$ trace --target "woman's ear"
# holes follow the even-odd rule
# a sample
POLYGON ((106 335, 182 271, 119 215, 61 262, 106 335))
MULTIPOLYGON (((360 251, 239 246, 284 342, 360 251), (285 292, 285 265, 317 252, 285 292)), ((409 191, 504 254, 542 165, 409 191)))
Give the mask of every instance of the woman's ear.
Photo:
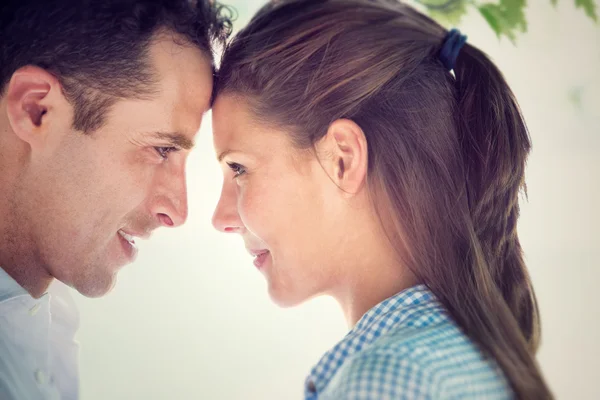
POLYGON ((348 119, 339 119, 331 123, 325 136, 316 145, 318 154, 327 154, 327 157, 322 159, 321 163, 326 172, 339 188, 349 194, 355 194, 359 192, 366 180, 368 164, 368 147, 366 138, 364 133, 360 126, 353 121, 348 119))

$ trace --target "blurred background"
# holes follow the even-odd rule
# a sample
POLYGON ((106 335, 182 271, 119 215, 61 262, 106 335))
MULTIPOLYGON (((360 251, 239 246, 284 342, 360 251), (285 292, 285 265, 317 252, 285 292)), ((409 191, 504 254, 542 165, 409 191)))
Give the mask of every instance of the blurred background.
MULTIPOLYGON (((81 311, 80 356, 82 400, 169 399, 302 399, 304 377, 321 356, 348 332, 342 314, 333 299, 319 298, 293 309, 280 309, 270 302, 262 275, 256 271, 239 238, 215 232, 209 222, 220 192, 221 172, 213 154, 210 115, 204 121, 188 166, 190 209, 188 224, 176 230, 159 230, 148 243, 140 243, 140 255, 135 263, 122 271, 116 289, 103 299, 90 299, 74 294, 81 311)), ((495 1, 499 6, 473 7, 473 1, 436 1, 455 5, 436 16, 449 26, 455 24, 470 37, 468 41, 487 52, 504 73, 522 107, 534 143, 527 170, 528 201, 523 201, 519 232, 540 305, 543 331, 538 360, 557 399, 600 400, 600 248, 598 204, 600 197, 600 25, 594 19, 600 9, 598 0, 534 0, 525 7, 525 0, 495 1)), ((265 1, 253 0, 228 0, 238 11, 234 28, 238 30, 265 1)), ((422 1, 408 1, 426 11, 422 1)))

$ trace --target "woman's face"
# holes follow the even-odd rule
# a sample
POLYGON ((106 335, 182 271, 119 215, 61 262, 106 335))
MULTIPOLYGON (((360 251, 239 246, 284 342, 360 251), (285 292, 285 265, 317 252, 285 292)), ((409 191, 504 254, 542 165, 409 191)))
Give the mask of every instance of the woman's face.
POLYGON ((231 95, 222 95, 217 98, 213 108, 213 135, 215 150, 223 171, 224 178, 221 196, 213 217, 213 224, 217 230, 241 235, 247 250, 254 258, 255 267, 266 277, 271 298, 280 306, 292 306, 331 289, 339 279, 334 249, 339 248, 339 240, 334 233, 341 229, 336 193, 338 189, 325 172, 312 151, 296 149, 292 144, 287 133, 254 120, 245 102, 231 95))

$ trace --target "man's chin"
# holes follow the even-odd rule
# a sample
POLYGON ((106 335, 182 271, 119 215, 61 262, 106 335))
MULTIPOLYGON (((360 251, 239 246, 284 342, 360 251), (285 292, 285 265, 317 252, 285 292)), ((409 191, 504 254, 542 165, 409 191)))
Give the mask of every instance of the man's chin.
POLYGON ((72 286, 75 289, 82 295, 89 298, 98 298, 103 296, 107 294, 112 291, 116 284, 117 279, 116 273, 111 276, 101 277, 103 278, 89 279, 78 282, 74 282, 72 286))

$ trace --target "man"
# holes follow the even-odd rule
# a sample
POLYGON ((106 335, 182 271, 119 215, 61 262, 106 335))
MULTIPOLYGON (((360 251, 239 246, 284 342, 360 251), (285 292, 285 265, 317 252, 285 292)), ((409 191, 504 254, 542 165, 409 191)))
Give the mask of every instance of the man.
POLYGON ((77 316, 63 287, 47 293, 54 278, 90 297, 102 296, 113 287, 119 269, 136 258, 135 238, 147 238, 155 228, 180 226, 187 217, 185 162, 211 98, 213 70, 211 40, 225 38, 229 24, 212 1, 181 0, 2 0, 0 9, 0 399, 77 399, 76 346, 73 339, 77 316))

